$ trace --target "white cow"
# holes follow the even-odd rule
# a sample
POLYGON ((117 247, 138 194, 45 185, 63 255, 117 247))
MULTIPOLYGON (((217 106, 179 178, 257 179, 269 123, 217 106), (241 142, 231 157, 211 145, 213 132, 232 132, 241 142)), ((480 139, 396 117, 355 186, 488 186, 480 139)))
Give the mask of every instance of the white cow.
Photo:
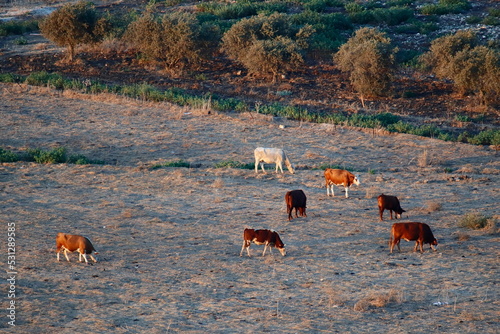
POLYGON ((264 163, 276 163, 276 174, 278 171, 278 167, 281 171, 283 173, 282 163, 284 162, 290 172, 290 173, 294 174, 295 171, 293 166, 287 156, 284 150, 276 148, 267 148, 259 147, 254 150, 255 162, 255 172, 258 173, 258 167, 259 162, 263 171, 265 174, 264 163))

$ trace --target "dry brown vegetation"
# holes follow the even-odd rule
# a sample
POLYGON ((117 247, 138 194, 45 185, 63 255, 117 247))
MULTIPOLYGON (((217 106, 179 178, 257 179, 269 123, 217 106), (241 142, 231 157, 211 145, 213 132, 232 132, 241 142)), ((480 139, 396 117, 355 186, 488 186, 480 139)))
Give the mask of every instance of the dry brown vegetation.
POLYGON ((148 104, 109 95, 84 95, 25 86, 0 84, 0 146, 12 150, 65 147, 71 152, 108 162, 104 165, 38 164, 23 162, 0 164, 1 224, 16 223, 17 289, 17 327, 8 329, 6 316, 0 325, 4 332, 52 333, 56 332, 241 333, 268 332, 290 333, 323 332, 498 333, 498 230, 466 230, 456 225, 459 218, 473 210, 498 220, 500 159, 490 148, 397 134, 379 134, 323 124, 306 124, 252 113, 234 114, 212 114, 164 104, 148 104), (397 195, 410 218, 398 220, 428 222, 440 244, 437 252, 412 253, 413 243, 401 242, 402 252, 390 255, 387 244, 392 221, 379 222, 376 198, 378 192, 397 195), (298 169, 296 174, 255 174, 253 170, 213 167, 216 163, 230 159, 250 164, 255 146, 283 146, 298 169), (88 236, 99 251, 100 262, 91 266, 76 262, 75 253, 71 262, 56 262, 55 237, 58 231, 88 236), (244 227, 276 229, 287 246, 287 255, 260 256, 261 246, 254 246, 254 257, 239 257, 244 227), (348 200, 337 187, 335 198, 327 198, 321 171, 313 168, 324 164, 335 164, 353 168, 360 177, 362 185, 351 188, 348 200), (288 221, 283 197, 286 191, 302 188, 308 197, 308 217, 288 221), (147 168, 156 164, 181 159, 197 168, 147 168), (436 152, 437 162, 421 165, 418 160, 423 151, 436 152), (450 178, 443 168, 454 170, 468 179, 450 178), (440 203, 440 210, 430 203, 440 203))

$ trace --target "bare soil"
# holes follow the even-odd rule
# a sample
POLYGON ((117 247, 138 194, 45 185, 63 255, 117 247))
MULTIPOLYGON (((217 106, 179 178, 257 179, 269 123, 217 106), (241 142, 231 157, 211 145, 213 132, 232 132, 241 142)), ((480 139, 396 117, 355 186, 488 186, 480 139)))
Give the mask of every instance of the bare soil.
POLYGON ((16 225, 16 328, 7 325, 7 288, 4 289, 2 331, 33 333, 75 332, 152 333, 335 333, 498 333, 499 299, 499 237, 496 225, 476 231, 459 228, 456 222, 467 213, 475 211, 498 220, 500 165, 497 152, 489 148, 412 136, 296 122, 253 113, 221 114, 162 104, 149 104, 108 95, 92 96, 13 84, 0 84, 0 147, 16 151, 37 147, 46 149, 64 146, 72 153, 106 161, 106 165, 39 164, 23 162, 0 164, 0 198, 5 250, 8 222, 16 225), (428 222, 439 242, 438 252, 413 253, 413 243, 402 241, 402 252, 389 253, 387 244, 392 220, 379 221, 376 197, 381 193, 398 196, 408 215, 400 221, 428 222), (284 147, 298 168, 297 174, 258 173, 246 169, 214 168, 215 163, 228 160, 251 163, 254 147, 284 147), (99 263, 90 265, 78 263, 76 254, 71 254, 72 262, 56 262, 55 237, 58 231, 88 236, 99 251, 99 263), (273 229, 279 232, 288 249, 285 258, 276 251, 262 258, 262 246, 251 246, 253 257, 239 256, 244 227, 273 229), (334 197, 327 198, 321 169, 314 169, 323 164, 336 164, 356 170, 362 185, 351 188, 348 200, 338 187, 334 197), (291 189, 303 189, 308 197, 307 218, 287 219, 283 195, 291 189), (191 163, 193 168, 149 168, 155 164, 180 159, 191 163))

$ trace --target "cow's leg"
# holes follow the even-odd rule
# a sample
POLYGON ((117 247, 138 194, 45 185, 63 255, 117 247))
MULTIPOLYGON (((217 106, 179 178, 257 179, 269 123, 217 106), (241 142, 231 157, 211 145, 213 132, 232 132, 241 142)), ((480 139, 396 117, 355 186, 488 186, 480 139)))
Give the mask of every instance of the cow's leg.
POLYGON ((380 221, 383 221, 383 213, 384 209, 383 208, 379 206, 379 209, 380 221))
POLYGON ((263 172, 266 173, 266 172, 264 168, 264 163, 262 162, 261 161, 260 165, 263 172))
POLYGON ((90 254, 89 253, 90 258, 94 261, 93 262, 97 263, 97 257, 95 257, 90 254))
POLYGON ((414 252, 416 252, 419 245, 419 241, 417 240, 414 247, 414 252))
POLYGON ((60 248, 57 252, 57 261, 60 261, 60 253, 61 249, 60 248))
MULTIPOLYGON (((80 254, 83 258, 85 260, 85 264, 86 262, 88 265, 88 261, 85 253, 80 253, 80 254)), ((80 262, 82 262, 81 259, 80 262)))
POLYGON ((70 260, 67 254, 68 251, 67 248, 66 249, 63 245, 64 254, 68 262, 70 262, 70 260))
POLYGON ((255 173, 259 173, 258 172, 259 161, 257 159, 255 162, 255 173))
MULTIPOLYGON (((246 247, 245 248, 246 244, 246 242, 244 239, 243 243, 242 248, 240 252, 240 255, 241 257, 244 250, 246 247)), ((248 249, 247 250, 248 252, 248 249)))
POLYGON ((400 245, 400 239, 397 240, 398 251, 401 252, 400 245))
POLYGON ((393 217, 393 210, 389 209, 390 213, 390 218, 392 221, 393 217))
POLYGON ((348 193, 348 189, 350 188, 346 187, 345 188, 345 197, 348 198, 349 197, 348 193))
POLYGON ((264 246, 264 250, 262 256, 264 256, 266 252, 267 248, 267 243, 265 243, 264 246))

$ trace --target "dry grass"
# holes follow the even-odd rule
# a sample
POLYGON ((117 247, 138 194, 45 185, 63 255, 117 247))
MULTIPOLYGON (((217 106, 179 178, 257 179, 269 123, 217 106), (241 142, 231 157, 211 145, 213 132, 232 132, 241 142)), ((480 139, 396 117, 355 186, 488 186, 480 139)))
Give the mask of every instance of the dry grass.
POLYGON ((354 306, 354 310, 362 312, 367 310, 371 307, 375 307, 379 308, 384 307, 391 303, 396 303, 398 304, 403 302, 403 293, 393 289, 386 291, 371 291, 368 295, 357 302, 354 306))
POLYGON ((426 206, 427 212, 431 212, 440 211, 442 208, 442 204, 438 202, 428 200, 430 201, 426 201, 426 206))
POLYGON ((456 143, 451 151, 449 143, 406 135, 382 137, 338 127, 335 133, 326 133, 321 125, 287 121, 286 129, 279 129, 268 115, 184 115, 173 121, 173 112, 164 104, 148 104, 138 101, 100 96, 82 99, 75 95, 56 95, 46 89, 0 85, 2 128, 0 140, 8 148, 67 146, 69 152, 111 162, 104 165, 44 165, 20 162, 0 164, 3 200, 1 223, 15 222, 19 230, 17 254, 20 265, 19 326, 26 332, 67 332, 77 328, 83 332, 231 333, 270 332, 286 333, 371 332, 433 332, 439 326, 441 332, 466 332, 497 333, 497 301, 493 294, 499 255, 491 247, 498 242, 498 235, 470 230, 470 243, 447 237, 463 231, 455 223, 464 213, 477 210, 491 217, 498 208, 496 197, 500 175, 488 174, 489 181, 471 195, 471 183, 442 181, 442 172, 416 167, 414 147, 426 147, 440 153, 454 171, 472 159, 485 168, 496 168, 495 153, 489 149, 456 143), (255 173, 251 170, 207 167, 229 158, 251 163, 253 149, 259 145, 281 145, 285 143, 295 164, 328 163, 341 152, 343 159, 360 171, 380 170, 384 178, 361 172, 362 185, 351 188, 347 200, 338 188, 335 197, 326 197, 321 170, 299 169, 296 174, 255 173), (412 210, 412 220, 430 223, 437 240, 445 240, 437 252, 413 253, 411 244, 402 245, 403 251, 389 255, 387 243, 391 222, 379 222, 375 200, 376 188, 390 194, 404 194, 404 208, 425 207, 428 198, 444 206, 430 215, 422 210, 412 210), (54 238, 58 231, 89 236, 100 253, 98 264, 85 266, 74 261, 55 263, 54 238), (279 232, 288 250, 284 258, 276 250, 262 258, 263 246, 251 245, 252 257, 239 257, 244 227, 273 229, 279 232), (308 216, 288 221, 283 196, 290 189, 303 189, 308 197, 308 216), (435 298, 442 296, 443 286, 457 297, 456 312, 450 307, 434 307, 435 298), (191 162, 197 168, 147 168, 154 163, 180 160, 191 162), (484 317, 470 316, 457 321, 460 312, 469 310, 484 317), (399 150, 386 150, 397 143, 399 150), (423 176, 431 182, 421 182, 423 176))

